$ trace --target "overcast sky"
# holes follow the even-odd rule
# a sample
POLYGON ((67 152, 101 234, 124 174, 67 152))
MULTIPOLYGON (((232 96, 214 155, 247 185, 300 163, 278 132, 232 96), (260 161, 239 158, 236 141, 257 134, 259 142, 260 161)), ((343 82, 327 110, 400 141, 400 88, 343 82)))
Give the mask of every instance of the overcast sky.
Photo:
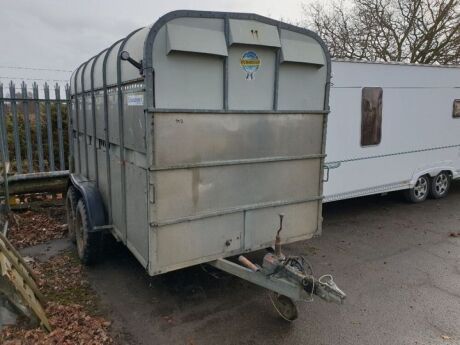
MULTIPOLYGON (((251 12, 296 23, 302 16, 301 4, 309 1, 307 0, 176 0, 163 1, 155 0, 21 0, 8 1, 4 0, 1 5, 0 14, 0 22, 2 26, 1 43, 3 48, 0 57, 0 82, 6 84, 11 77, 64 80, 69 79, 70 73, 13 69, 4 67, 24 67, 72 70, 82 62, 108 46, 115 41, 137 28, 152 24, 157 18, 170 11, 181 9, 191 9, 244 12, 251 12)), ((39 80, 39 85, 44 82, 39 80)))

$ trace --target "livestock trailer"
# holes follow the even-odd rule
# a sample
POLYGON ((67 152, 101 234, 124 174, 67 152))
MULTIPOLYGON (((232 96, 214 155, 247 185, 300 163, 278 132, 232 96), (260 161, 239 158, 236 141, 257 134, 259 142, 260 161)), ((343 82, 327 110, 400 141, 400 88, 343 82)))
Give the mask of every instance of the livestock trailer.
POLYGON ((436 199, 447 195, 451 180, 460 177, 460 66, 444 66, 346 61, 332 61, 332 82, 330 102, 331 110, 328 123, 326 175, 330 175, 324 186, 325 202, 399 190, 403 190, 411 202, 423 202, 429 194, 436 199))
POLYGON ((98 257, 104 231, 125 244, 151 276, 194 265, 207 263, 274 291, 272 302, 284 318, 291 320, 297 315, 292 300, 308 299, 315 294, 326 300, 341 302, 345 296, 329 275, 314 279, 304 258, 283 256, 280 244, 308 239, 321 233, 322 184, 330 73, 330 59, 323 41, 311 31, 252 14, 187 11, 175 11, 164 16, 151 26, 138 29, 80 65, 71 76, 72 139, 71 160, 73 164, 67 197, 69 233, 75 237, 79 256, 84 263, 91 263, 98 257), (255 265, 241 255, 238 259, 244 266, 224 258, 273 246, 276 233, 275 251, 265 256, 262 266, 255 265))

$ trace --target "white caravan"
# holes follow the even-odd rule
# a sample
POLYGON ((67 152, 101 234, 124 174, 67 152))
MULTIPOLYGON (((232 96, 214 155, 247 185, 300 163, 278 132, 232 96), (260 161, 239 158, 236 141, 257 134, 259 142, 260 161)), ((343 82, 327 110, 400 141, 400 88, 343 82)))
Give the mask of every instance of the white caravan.
POLYGON ((440 198, 447 194, 451 180, 460 177, 460 66, 436 66, 390 63, 377 63, 346 61, 333 61, 332 66, 332 84, 330 98, 331 113, 328 120, 326 152, 327 152, 324 191, 325 202, 399 190, 404 190, 408 199, 413 202, 422 202, 429 196, 440 198))

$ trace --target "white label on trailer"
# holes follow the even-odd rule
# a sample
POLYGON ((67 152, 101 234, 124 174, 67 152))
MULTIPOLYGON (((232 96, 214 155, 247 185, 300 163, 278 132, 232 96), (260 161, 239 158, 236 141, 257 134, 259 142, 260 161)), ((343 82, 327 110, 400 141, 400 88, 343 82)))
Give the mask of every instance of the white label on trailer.
POLYGON ((127 96, 127 100, 128 106, 143 106, 144 104, 144 95, 142 94, 133 94, 127 96))

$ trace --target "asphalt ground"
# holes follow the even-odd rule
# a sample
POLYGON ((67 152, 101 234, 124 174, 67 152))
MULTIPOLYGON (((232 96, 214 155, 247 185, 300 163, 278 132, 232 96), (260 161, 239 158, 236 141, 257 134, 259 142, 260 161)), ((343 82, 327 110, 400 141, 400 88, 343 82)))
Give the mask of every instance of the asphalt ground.
MULTIPOLYGON (((299 319, 290 324, 280 318, 273 308, 265 290, 235 277, 224 275, 213 276, 200 267, 194 267, 151 278, 124 247, 117 247, 101 264, 89 269, 90 280, 113 321, 113 329, 122 344, 186 344, 190 345, 223 344, 329 344, 377 345, 402 344, 460 344, 460 238, 450 236, 451 232, 460 232, 460 183, 455 183, 449 196, 441 200, 429 200, 420 204, 407 204, 397 192, 384 196, 373 196, 325 204, 323 235, 315 239, 287 246, 283 249, 288 253, 306 255, 317 275, 332 273, 336 282, 348 295, 344 305, 329 304, 316 298, 313 303, 298 303, 299 319)), ((264 253, 255 254, 255 259, 260 259, 264 253)))

